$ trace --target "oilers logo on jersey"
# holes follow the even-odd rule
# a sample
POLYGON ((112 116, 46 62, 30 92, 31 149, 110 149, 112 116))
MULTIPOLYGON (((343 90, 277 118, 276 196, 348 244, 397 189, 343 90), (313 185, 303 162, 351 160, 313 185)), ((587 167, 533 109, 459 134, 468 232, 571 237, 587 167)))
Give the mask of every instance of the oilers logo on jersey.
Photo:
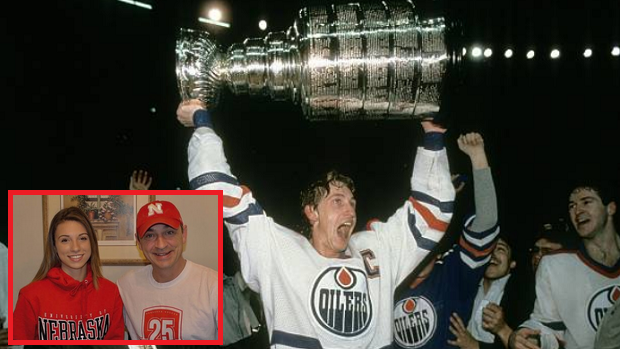
POLYGON ((413 348, 417 348, 423 346, 434 334, 437 324, 436 312, 430 301, 424 297, 418 296, 402 299, 394 308, 394 334, 396 342, 402 347, 413 348))
POLYGON ((596 332, 605 313, 609 308, 617 302, 620 297, 620 285, 610 285, 599 290, 592 296, 588 302, 587 313, 589 323, 592 329, 596 332))
POLYGON ((369 295, 366 274, 361 270, 345 266, 331 266, 321 272, 313 285, 310 302, 314 319, 325 329, 332 333, 340 336, 351 337, 357 336, 365 332, 372 320, 373 312, 371 299, 369 295))

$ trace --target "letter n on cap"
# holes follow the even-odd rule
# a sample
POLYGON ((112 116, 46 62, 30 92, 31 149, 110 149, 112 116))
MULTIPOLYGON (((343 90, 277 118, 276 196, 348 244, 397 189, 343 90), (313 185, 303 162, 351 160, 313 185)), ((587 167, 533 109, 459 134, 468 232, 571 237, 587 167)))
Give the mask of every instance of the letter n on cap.
POLYGON ((162 214, 163 214, 162 205, 161 203, 153 203, 148 206, 148 210, 149 210, 148 216, 151 216, 155 214, 155 213, 162 214))

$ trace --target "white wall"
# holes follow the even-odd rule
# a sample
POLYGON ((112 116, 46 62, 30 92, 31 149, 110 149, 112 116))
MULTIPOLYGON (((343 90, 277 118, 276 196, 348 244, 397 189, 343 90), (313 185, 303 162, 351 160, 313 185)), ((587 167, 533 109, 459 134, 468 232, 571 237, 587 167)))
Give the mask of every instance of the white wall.
MULTIPOLYGON (((15 306, 19 290, 30 282, 36 273, 42 260, 43 252, 43 208, 41 195, 15 195, 13 199, 13 246, 8 249, 13 248, 13 306, 15 306)), ((218 271, 218 209, 217 196, 211 195, 157 195, 155 199, 172 201, 180 212, 184 222, 188 227, 188 236, 183 257, 218 271)), ((136 266, 103 266, 103 276, 114 282, 125 273, 136 266)), ((48 217, 48 225, 52 218, 53 214, 48 217)))
POLYGON ((19 289, 29 283, 35 275, 42 260, 43 252, 43 229, 42 206, 42 199, 41 195, 31 195, 27 196, 13 196, 13 237, 12 246, 8 246, 9 250, 13 249, 13 306, 15 306, 19 289))

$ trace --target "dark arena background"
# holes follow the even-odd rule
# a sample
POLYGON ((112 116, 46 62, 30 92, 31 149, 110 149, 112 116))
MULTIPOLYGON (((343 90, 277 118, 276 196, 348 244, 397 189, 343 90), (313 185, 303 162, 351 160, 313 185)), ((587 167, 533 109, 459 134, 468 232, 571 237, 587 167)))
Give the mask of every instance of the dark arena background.
MULTIPOLYGON (((175 41, 179 27, 208 30, 223 47, 250 37, 263 37, 270 31, 286 30, 294 21, 300 8, 318 1, 218 0, 142 0, 150 9, 114 0, 53 0, 41 2, 19 2, 16 9, 3 11, 3 82, 5 113, 5 179, 10 189, 127 189, 132 170, 143 169, 154 175, 153 189, 188 189, 186 146, 192 131, 177 123, 175 111, 180 99, 175 76, 175 41), (198 22, 214 5, 220 8, 229 28, 198 22), (258 28, 259 19, 267 22, 266 32, 258 28)), ((470 173, 469 161, 456 145, 458 134, 475 130, 483 134, 497 188, 502 229, 513 236, 518 254, 527 250, 541 224, 566 217, 568 188, 574 180, 592 178, 610 181, 617 196, 620 173, 620 55, 620 2, 616 0, 461 0, 421 1, 413 3, 463 24, 462 47, 467 49, 461 82, 452 89, 442 105, 449 126, 447 145, 453 173, 470 173), (472 57, 473 47, 492 48, 492 56, 472 57), (552 49, 560 50, 558 59, 549 57, 552 49), (514 50, 511 59, 503 55, 507 48, 514 50), (534 58, 526 59, 527 50, 535 50, 534 58), (593 54, 583 55, 588 47, 593 54)), ((264 98, 237 97, 225 91, 215 117, 215 129, 222 138, 234 174, 251 188, 265 210, 284 226, 297 227, 300 221, 299 191, 318 175, 334 167, 356 180, 359 230, 371 218, 385 219, 407 197, 414 149, 422 137, 418 121, 308 122, 298 105, 288 102, 274 102, 264 98)), ((472 208, 472 179, 457 199, 456 222, 472 208)), ((225 246, 225 273, 233 273, 237 267, 228 239, 225 246)))

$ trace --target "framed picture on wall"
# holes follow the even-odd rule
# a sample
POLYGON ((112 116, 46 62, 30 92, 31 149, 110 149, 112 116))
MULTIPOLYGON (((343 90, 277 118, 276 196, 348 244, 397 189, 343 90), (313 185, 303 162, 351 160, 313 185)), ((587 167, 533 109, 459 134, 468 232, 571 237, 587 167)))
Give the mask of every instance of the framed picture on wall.
POLYGON ((155 195, 43 195, 43 238, 46 239, 51 220, 58 211, 67 207, 78 207, 87 215, 95 231, 98 242, 100 255, 103 265, 143 265, 149 263, 136 245, 135 236, 136 229, 135 225, 137 209, 148 202, 155 200, 155 195))
POLYGON ((61 195, 61 208, 72 207, 77 207, 87 214, 97 236, 99 245, 135 245, 135 229, 136 199, 136 195, 61 195))

